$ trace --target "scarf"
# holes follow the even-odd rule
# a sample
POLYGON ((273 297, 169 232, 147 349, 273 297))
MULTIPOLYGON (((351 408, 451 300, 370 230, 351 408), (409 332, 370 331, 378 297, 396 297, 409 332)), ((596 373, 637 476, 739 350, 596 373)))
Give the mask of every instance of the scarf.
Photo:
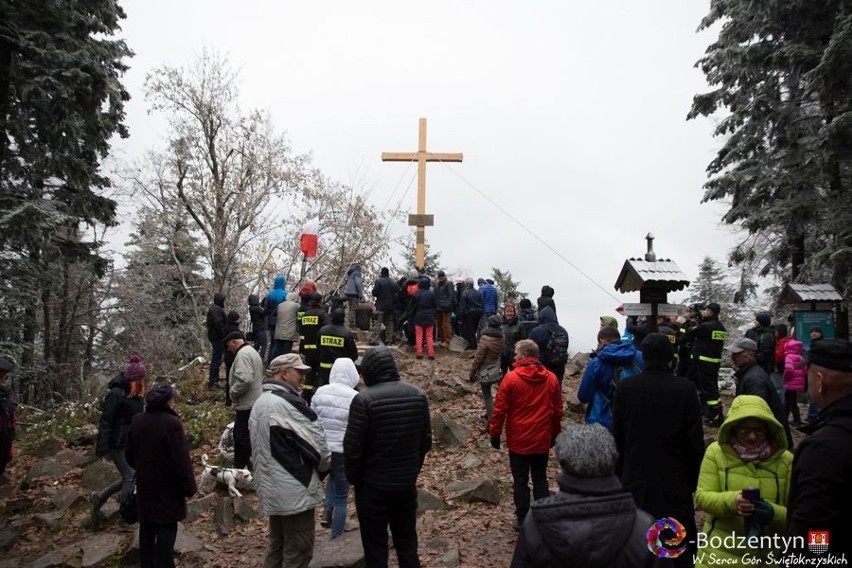
POLYGON ((768 458, 772 455, 772 448, 768 440, 763 442, 758 446, 754 448, 748 448, 740 444, 736 440, 732 440, 731 444, 734 450, 742 461, 748 463, 752 462, 757 463, 768 458))

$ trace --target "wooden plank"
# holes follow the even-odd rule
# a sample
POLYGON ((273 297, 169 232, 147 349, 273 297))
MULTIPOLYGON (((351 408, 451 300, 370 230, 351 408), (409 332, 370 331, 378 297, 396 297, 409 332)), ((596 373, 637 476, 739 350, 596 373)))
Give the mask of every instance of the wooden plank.
POLYGON ((418 152, 414 153, 398 152, 383 152, 381 156, 382 161, 418 161, 423 158, 426 162, 463 162, 463 153, 438 153, 426 152, 422 153, 418 152))
POLYGON ((430 214, 409 214, 408 219, 408 226, 418 226, 422 227, 434 225, 434 215, 430 214))

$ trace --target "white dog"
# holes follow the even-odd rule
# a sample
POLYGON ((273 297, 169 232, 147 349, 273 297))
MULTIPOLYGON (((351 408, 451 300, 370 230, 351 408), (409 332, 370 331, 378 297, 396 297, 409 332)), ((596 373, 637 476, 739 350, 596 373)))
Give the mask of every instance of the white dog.
POLYGON ((244 468, 242 469, 222 467, 208 464, 208 456, 203 453, 202 458, 203 470, 199 487, 203 489, 213 484, 219 484, 227 486, 230 497, 242 497, 241 489, 244 491, 250 491, 255 489, 253 476, 249 470, 244 468))

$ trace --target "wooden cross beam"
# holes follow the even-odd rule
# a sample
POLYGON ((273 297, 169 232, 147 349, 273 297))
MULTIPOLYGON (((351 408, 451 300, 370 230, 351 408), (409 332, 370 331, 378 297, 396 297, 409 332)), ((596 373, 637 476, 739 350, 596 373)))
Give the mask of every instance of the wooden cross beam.
POLYGON ((426 151, 426 118, 419 118, 419 144, 417 153, 391 152, 383 152, 381 157, 382 161, 417 161, 418 167, 417 215, 409 215, 409 226, 416 226, 416 238, 415 261, 419 269, 425 268, 425 227, 434 225, 434 216, 426 214, 425 198, 426 180, 426 162, 463 162, 463 153, 431 153, 426 151))

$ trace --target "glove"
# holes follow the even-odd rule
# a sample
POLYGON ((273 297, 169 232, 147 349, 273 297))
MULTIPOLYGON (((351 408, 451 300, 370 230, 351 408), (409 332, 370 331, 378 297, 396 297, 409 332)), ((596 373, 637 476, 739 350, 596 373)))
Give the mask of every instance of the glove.
POLYGON ((754 503, 755 509, 752 515, 754 523, 764 526, 769 525, 774 517, 774 510, 770 503, 762 499, 754 503))
POLYGON ((761 537, 765 532, 767 527, 774 517, 774 510, 771 505, 766 501, 762 499, 754 502, 755 509, 751 516, 751 520, 749 528, 746 535, 747 538, 756 537, 761 537))
POLYGON ((495 449, 500 449, 500 437, 498 436, 496 437, 492 437, 490 438, 490 442, 491 446, 495 449))

